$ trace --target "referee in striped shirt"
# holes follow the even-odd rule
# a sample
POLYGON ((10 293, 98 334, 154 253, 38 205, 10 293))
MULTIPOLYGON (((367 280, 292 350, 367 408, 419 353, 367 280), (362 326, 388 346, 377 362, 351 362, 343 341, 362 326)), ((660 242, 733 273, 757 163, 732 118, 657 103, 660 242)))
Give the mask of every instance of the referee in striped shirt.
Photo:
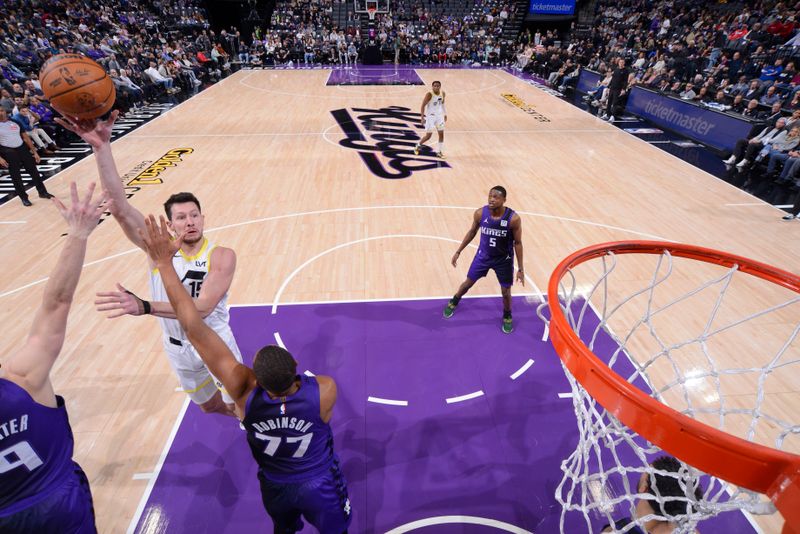
POLYGON ((46 189, 36 166, 40 159, 30 138, 20 127, 17 123, 9 119, 7 111, 0 107, 0 167, 8 169, 14 188, 25 207, 32 205, 25 190, 20 171, 23 166, 32 178, 40 198, 47 199, 54 197, 46 189))

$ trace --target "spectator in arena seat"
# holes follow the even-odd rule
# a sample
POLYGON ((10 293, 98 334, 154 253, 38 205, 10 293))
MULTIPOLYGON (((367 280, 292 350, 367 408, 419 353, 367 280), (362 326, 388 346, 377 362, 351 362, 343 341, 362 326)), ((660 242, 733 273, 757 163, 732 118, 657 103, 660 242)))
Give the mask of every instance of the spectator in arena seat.
POLYGON ((22 105, 19 110, 11 119, 18 124, 24 132, 28 134, 38 150, 46 154, 51 154, 60 149, 49 136, 46 131, 38 127, 39 118, 35 113, 31 112, 28 106, 22 105))
MULTIPOLYGON (((773 103, 770 109, 769 113, 764 115, 764 121, 769 124, 773 124, 780 118, 784 116, 782 110, 782 102, 778 101, 773 103)), ((787 123, 787 127, 789 126, 787 123)))
POLYGON ((0 71, 2 71, 4 77, 13 83, 14 82, 23 82, 27 80, 27 79, 23 72, 11 63, 5 57, 0 60, 0 71))
POLYGON ((750 85, 746 76, 740 76, 737 83, 732 85, 728 86, 727 91, 730 95, 734 97, 738 95, 745 95, 750 85))
POLYGON ((779 167, 783 165, 790 158, 789 153, 799 146, 800 140, 800 126, 796 126, 789 129, 785 127, 783 131, 789 130, 784 139, 775 139, 768 147, 768 151, 765 157, 769 159, 766 171, 767 177, 774 177, 779 167))
POLYGON ((40 124, 49 126, 54 125, 55 112, 42 100, 35 96, 30 98, 29 108, 39 117, 40 124))
MULTIPOLYGON (((731 111, 735 113, 742 113, 745 109, 747 104, 742 93, 735 96, 731 105, 731 111)), ((757 107, 757 101, 756 104, 757 107)))
POLYGON ((759 102, 763 105, 772 107, 771 106, 776 103, 780 103, 783 99, 781 95, 777 91, 775 86, 769 86, 764 94, 760 97, 759 102))
POLYGON ((351 41, 347 49, 347 59, 348 63, 356 64, 358 57, 358 51, 353 41, 351 41))
POLYGON ((800 108, 793 111, 791 116, 787 118, 786 128, 792 128, 796 126, 800 125, 800 108))
POLYGON ((15 106, 15 102, 13 97, 9 91, 3 88, 0 92, 0 107, 5 108, 6 113, 10 115, 13 111, 15 106))
POLYGON ((105 64, 106 70, 110 71, 115 70, 118 72, 122 69, 122 66, 117 59, 115 54, 110 54, 105 64))
POLYGON ((40 88, 37 87, 32 79, 30 79, 25 81, 25 90, 26 94, 29 98, 33 96, 43 99, 44 95, 40 88))
POLYGON ((759 103, 757 99, 750 99, 746 107, 741 114, 745 117, 754 120, 761 120, 764 116, 763 112, 759 108, 759 103))
POLYGON ((768 125, 757 135, 751 139, 742 139, 738 140, 735 146, 733 154, 725 162, 726 165, 732 165, 738 161, 737 168, 742 169, 748 166, 756 157, 766 145, 770 144, 775 140, 782 140, 785 136, 785 130, 786 120, 782 118, 777 121, 775 125, 768 125))
POLYGON ((795 150, 789 152, 788 157, 784 164, 781 172, 775 183, 779 185, 786 185, 793 182, 800 187, 800 180, 798 179, 800 176, 800 151, 795 150))
POLYGON ((687 83, 684 90, 679 93, 680 98, 683 100, 691 100, 695 98, 697 94, 694 90, 694 85, 691 83, 687 83))
POLYGON ((752 79, 748 88, 744 93, 744 98, 747 100, 758 99, 762 96, 762 91, 759 80, 754 79, 753 81, 752 79))
POLYGON ((144 71, 144 72, 150 79, 153 83, 162 85, 165 89, 167 93, 171 94, 177 92, 177 89, 173 87, 173 78, 164 76, 160 73, 155 62, 151 61, 149 68, 144 71))

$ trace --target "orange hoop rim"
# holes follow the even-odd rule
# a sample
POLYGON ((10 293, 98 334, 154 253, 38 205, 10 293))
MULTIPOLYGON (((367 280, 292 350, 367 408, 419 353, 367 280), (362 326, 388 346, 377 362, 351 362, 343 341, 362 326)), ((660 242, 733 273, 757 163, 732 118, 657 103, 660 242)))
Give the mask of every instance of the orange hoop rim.
POLYGON ((786 520, 785 532, 800 532, 800 514, 800 456, 744 440, 696 420, 665 405, 639 389, 612 370, 589 349, 574 331, 564 315, 559 298, 559 283, 567 271, 584 262, 610 254, 662 254, 667 251, 672 255, 727 267, 738 266, 739 271, 776 284, 800 294, 800 276, 754 260, 708 248, 676 243, 653 241, 620 241, 596 244, 577 251, 560 262, 551 275, 548 285, 548 302, 558 302, 558 306, 550 306, 550 327, 552 343, 564 364, 573 376, 592 397, 624 424, 657 446, 690 465, 723 480, 768 495, 786 520))

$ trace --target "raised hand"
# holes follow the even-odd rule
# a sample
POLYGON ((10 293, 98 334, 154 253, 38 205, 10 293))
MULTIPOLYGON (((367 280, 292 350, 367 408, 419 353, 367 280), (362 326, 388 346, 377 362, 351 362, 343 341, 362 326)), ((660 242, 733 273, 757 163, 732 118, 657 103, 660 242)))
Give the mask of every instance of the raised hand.
POLYGON ((109 208, 113 201, 107 198, 107 194, 101 194, 98 199, 92 200, 96 183, 93 182, 89 184, 86 196, 83 200, 79 200, 76 182, 70 183, 71 204, 68 208, 58 199, 53 197, 52 201, 69 225, 69 236, 86 239, 98 225, 99 220, 103 212, 109 208))
POLYGON ((156 221, 155 216, 151 214, 145 220, 145 230, 139 229, 139 234, 142 240, 142 246, 155 265, 172 262, 172 258, 182 245, 184 237, 184 233, 173 239, 164 216, 160 216, 160 226, 156 221))
POLYGON ((139 316, 145 313, 144 301, 141 299, 118 283, 116 283, 117 291, 97 292, 95 303, 97 311, 102 312, 112 312, 106 317, 111 318, 115 318, 127 315, 139 316))
POLYGON ((63 127, 75 133, 94 148, 97 148, 105 144, 110 142, 113 125, 119 115, 119 110, 114 110, 110 115, 108 119, 104 121, 97 119, 91 119, 65 118, 59 117, 54 120, 63 127))

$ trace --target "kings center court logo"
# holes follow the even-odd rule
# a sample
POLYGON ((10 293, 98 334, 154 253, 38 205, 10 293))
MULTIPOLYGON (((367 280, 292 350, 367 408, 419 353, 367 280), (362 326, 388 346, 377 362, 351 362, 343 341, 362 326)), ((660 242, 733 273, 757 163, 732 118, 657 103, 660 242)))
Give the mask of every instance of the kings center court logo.
POLYGON ((449 164, 436 156, 433 148, 438 139, 438 134, 434 133, 428 144, 421 149, 419 155, 415 155, 414 148, 421 138, 422 130, 420 114, 406 107, 391 106, 377 109, 361 108, 346 108, 330 111, 345 136, 338 145, 356 151, 369 170, 378 177, 386 179, 398 179, 409 178, 415 173, 441 168, 450 168, 449 164))

